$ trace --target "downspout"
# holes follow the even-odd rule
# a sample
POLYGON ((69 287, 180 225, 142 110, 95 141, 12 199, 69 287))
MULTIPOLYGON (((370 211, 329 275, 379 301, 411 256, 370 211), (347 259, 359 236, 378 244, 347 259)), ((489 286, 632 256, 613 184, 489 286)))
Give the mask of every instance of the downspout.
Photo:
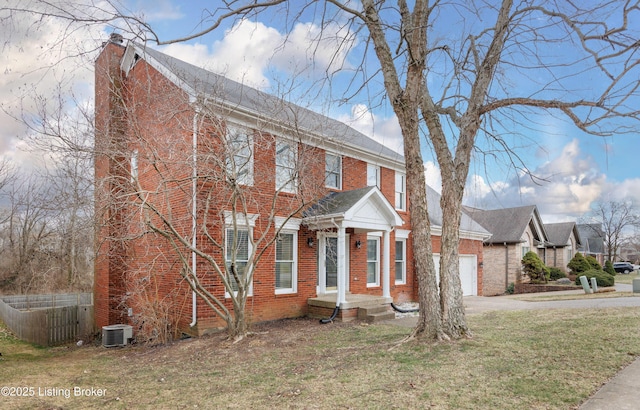
POLYGON ((508 289, 509 285, 508 281, 509 269, 509 253, 508 246, 506 242, 504 242, 505 250, 505 289, 508 289))
MULTIPOLYGON (((195 249, 197 245, 197 241, 196 237, 197 231, 197 218, 196 214, 197 210, 197 206, 196 202, 197 196, 196 192, 197 188, 197 127, 199 111, 197 107, 193 119, 192 151, 192 214, 192 249, 195 249)), ((192 322, 188 325, 193 328, 197 322, 197 296, 195 290, 192 289, 192 322)), ((192 250, 191 255, 191 267, 194 278, 197 272, 196 256, 196 252, 192 250)), ((192 287, 195 287, 195 278, 192 281, 192 287)))
MULTIPOLYGON (((340 292, 338 289, 336 296, 336 305, 333 311, 331 316, 329 318, 321 319, 320 318, 320 323, 323 324, 327 324, 332 322, 336 317, 340 309, 340 292)), ((335 229, 340 229, 340 227, 335 221, 332 217, 331 222, 337 228, 335 229)), ((342 286, 341 285, 338 280, 338 286, 342 286)), ((340 249, 338 247, 337 252, 340 252, 340 249)), ((341 251, 344 252, 344 249, 341 251)))

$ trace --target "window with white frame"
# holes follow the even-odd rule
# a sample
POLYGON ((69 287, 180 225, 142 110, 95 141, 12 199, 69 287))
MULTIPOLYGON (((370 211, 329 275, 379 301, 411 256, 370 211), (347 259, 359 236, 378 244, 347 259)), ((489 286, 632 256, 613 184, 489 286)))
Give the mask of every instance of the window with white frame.
POLYGON ((276 293, 292 293, 296 292, 297 273, 297 232, 293 232, 281 231, 276 241, 276 256, 275 281, 276 293))
MULTIPOLYGON (((234 271, 238 277, 241 278, 246 274, 247 267, 252 250, 251 245, 251 240, 252 230, 258 217, 256 214, 233 213, 229 211, 224 211, 226 229, 225 230, 225 263, 229 281, 233 291, 238 291, 238 286, 233 273, 234 271)), ((253 294, 252 283, 250 283, 247 292, 248 296, 253 294)), ((229 296, 227 288, 227 297, 229 296)))
POLYGON ((367 286, 379 286, 380 281, 379 280, 380 253, 379 250, 379 238, 367 237, 367 286))
POLYGON ((138 178, 138 150, 136 149, 132 152, 130 160, 130 166, 131 182, 135 182, 138 178))
POLYGON ((337 155, 325 153, 325 179, 326 187, 332 188, 341 189, 342 173, 342 158, 337 155))
POLYGON ((231 126, 227 126, 227 137, 228 155, 226 159, 227 171, 229 180, 235 181, 239 184, 249 186, 253 184, 253 138, 251 133, 247 130, 242 128, 231 126))
POLYGON ((238 228, 226 228, 226 236, 225 257, 227 272, 233 290, 237 292, 238 290, 238 285, 235 276, 242 280, 246 272, 246 268, 248 263, 250 248, 249 239, 250 229, 238 228))
POLYGON ((573 244, 571 240, 569 240, 566 245, 565 248, 564 262, 565 264, 569 262, 572 259, 573 255, 573 244))
POLYGON ((405 174, 396 171, 395 178, 395 208, 399 210, 406 210, 406 178, 405 174))
POLYGON ((531 250, 531 246, 530 244, 531 242, 528 234, 525 234, 522 238, 522 242, 523 240, 521 247, 522 251, 521 253, 521 257, 524 257, 528 251, 529 252, 531 250))
POLYGON ((396 239, 395 244, 395 284, 402 284, 406 283, 406 239, 396 239))
POLYGON ((290 142, 281 140, 276 143, 276 154, 275 158, 276 166, 276 190, 281 190, 285 192, 294 193, 296 190, 296 166, 297 146, 290 142))
POLYGON ((367 166, 367 186, 376 186, 380 189, 380 167, 376 165, 368 163, 367 166))

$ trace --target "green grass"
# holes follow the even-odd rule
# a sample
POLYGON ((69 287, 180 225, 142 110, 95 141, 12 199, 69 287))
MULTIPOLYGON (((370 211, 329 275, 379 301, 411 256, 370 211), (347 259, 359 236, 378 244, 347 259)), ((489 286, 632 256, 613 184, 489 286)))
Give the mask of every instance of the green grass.
POLYGON ((9 337, 0 337, 0 350, 3 354, 0 366, 0 385, 16 386, 91 387, 107 389, 106 397, 70 397, 1 398, 3 408, 31 409, 38 408, 226 408, 360 408, 508 409, 517 408, 571 409, 579 405, 619 370, 640 355, 640 308, 588 310, 493 312, 467 317, 475 337, 464 341, 437 344, 414 342, 397 345, 411 330, 392 325, 333 324, 321 325, 311 319, 280 322, 276 327, 263 326, 256 335, 234 345, 217 336, 179 342, 163 348, 132 347, 113 349, 91 346, 50 349, 37 349, 9 337))
POLYGON ((640 278, 640 273, 639 271, 635 271, 629 274, 619 274, 621 273, 616 274, 615 279, 615 283, 618 284, 632 284, 633 279, 638 278, 640 278))

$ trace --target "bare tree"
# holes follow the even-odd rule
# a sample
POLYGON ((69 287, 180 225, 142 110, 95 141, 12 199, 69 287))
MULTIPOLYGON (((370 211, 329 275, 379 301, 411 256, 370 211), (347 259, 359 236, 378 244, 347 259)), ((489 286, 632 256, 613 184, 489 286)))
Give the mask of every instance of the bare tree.
POLYGON ((579 5, 574 2, 526 0, 522 1, 504 0, 498 3, 485 2, 416 0, 413 5, 401 0, 394 4, 382 1, 364 0, 359 3, 330 0, 315 2, 256 1, 228 1, 215 8, 203 9, 202 20, 191 34, 174 40, 161 38, 152 25, 113 4, 108 16, 93 19, 83 10, 80 15, 62 4, 44 14, 77 23, 124 21, 136 35, 140 33, 159 44, 188 40, 205 35, 231 19, 258 18, 261 12, 274 12, 292 24, 311 15, 321 25, 337 22, 364 43, 362 63, 341 99, 349 101, 380 96, 388 101, 397 116, 403 134, 416 269, 419 285, 420 319, 413 335, 430 339, 456 339, 470 334, 465 318, 459 276, 458 247, 462 197, 474 149, 497 147, 510 153, 511 134, 525 134, 518 130, 536 128, 535 118, 561 118, 585 133, 602 136, 632 132, 637 129, 638 106, 634 99, 638 92, 637 19, 639 7, 637 1, 613 1, 595 5, 579 5), (442 174, 443 225, 439 287, 433 262, 421 144, 422 134, 435 152, 442 174), (377 77, 384 83, 384 94, 370 90, 377 77))
POLYGON ((21 293, 26 293, 35 289, 50 290, 57 288, 58 276, 54 265, 55 254, 53 250, 55 239, 52 228, 52 219, 45 206, 48 201, 50 193, 43 181, 35 176, 23 178, 17 178, 8 185, 3 193, 3 202, 8 204, 6 211, 7 215, 2 226, 2 276, 0 280, 0 288, 6 291, 21 293))
MULTIPOLYGON (((161 302, 179 294, 155 290, 165 286, 151 272, 178 272, 183 280, 175 288, 191 289, 217 317, 224 321, 230 337, 235 340, 245 338, 251 321, 246 312, 255 272, 265 254, 272 252, 275 244, 290 240, 285 232, 291 218, 301 218, 301 211, 326 193, 323 172, 301 170, 324 170, 324 158, 317 150, 304 143, 302 134, 297 131, 296 113, 280 99, 271 98, 262 105, 266 111, 291 112, 290 121, 279 125, 279 132, 270 128, 268 112, 264 124, 240 125, 234 117, 234 109, 216 101, 226 101, 224 87, 203 82, 202 88, 194 91, 204 97, 191 103, 182 90, 171 84, 151 80, 152 71, 139 62, 125 81, 117 71, 108 73, 110 95, 98 95, 98 107, 110 97, 113 105, 107 112, 100 109, 97 116, 96 135, 97 162, 107 161, 111 165, 98 172, 97 209, 103 230, 111 243, 118 243, 123 249, 123 284, 128 305, 141 314, 133 319, 148 326, 153 320, 156 324, 151 333, 167 334, 167 326, 179 325, 172 322, 179 315, 170 311, 173 304, 161 302), (273 156, 280 167, 274 171, 273 156), (156 249, 171 249, 166 254, 156 249)), ((292 280, 284 275, 276 272, 276 280, 292 280)))
POLYGON ((591 224, 598 224, 601 228, 605 236, 604 240, 607 256, 607 260, 613 262, 617 261, 620 255, 620 249, 624 242, 628 240, 634 228, 640 227, 640 217, 635 206, 630 202, 626 202, 608 201, 595 203, 592 210, 588 215, 584 217, 584 223, 591 227, 591 224))

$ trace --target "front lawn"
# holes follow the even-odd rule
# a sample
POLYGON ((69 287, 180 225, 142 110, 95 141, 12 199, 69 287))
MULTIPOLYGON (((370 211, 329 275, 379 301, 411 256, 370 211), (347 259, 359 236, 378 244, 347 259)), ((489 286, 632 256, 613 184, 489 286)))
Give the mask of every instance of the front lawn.
POLYGON ((255 335, 234 345, 219 335, 181 341, 165 347, 149 348, 142 346, 108 349, 92 345, 37 349, 0 333, 0 386, 31 387, 35 394, 31 397, 2 397, 2 408, 30 409, 41 408, 87 409, 172 408, 367 408, 504 409, 523 408, 574 409, 618 371, 640 355, 640 308, 585 310, 496 312, 467 316, 475 338, 456 343, 424 344, 413 342, 396 346, 411 330, 393 325, 365 325, 356 323, 320 325, 316 320, 305 319, 280 321, 254 327, 255 335), (76 387, 83 390, 81 396, 74 396, 76 387))

